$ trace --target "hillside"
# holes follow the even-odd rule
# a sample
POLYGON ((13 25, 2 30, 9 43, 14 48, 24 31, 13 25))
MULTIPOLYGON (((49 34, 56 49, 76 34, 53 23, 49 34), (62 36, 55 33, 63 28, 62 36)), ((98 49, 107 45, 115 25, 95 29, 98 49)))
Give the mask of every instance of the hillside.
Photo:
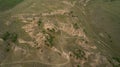
POLYGON ((119 35, 120 31, 120 24, 119 20, 120 16, 120 10, 119 6, 120 2, 119 0, 8 0, 0 0, 0 54, 0 67, 119 67, 120 65, 120 53, 119 44, 120 39, 119 35))

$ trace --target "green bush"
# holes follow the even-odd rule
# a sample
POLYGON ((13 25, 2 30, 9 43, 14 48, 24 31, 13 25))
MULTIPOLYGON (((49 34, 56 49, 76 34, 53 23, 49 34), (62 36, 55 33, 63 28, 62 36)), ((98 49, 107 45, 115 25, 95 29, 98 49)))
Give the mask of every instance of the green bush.
POLYGON ((12 33, 6 32, 2 35, 2 39, 5 41, 17 42, 15 41, 17 41, 18 35, 16 33, 12 33))
POLYGON ((5 42, 8 38, 9 40, 10 33, 9 32, 5 32, 2 36, 2 38, 5 42))
POLYGON ((75 29, 79 29, 79 27, 78 23, 74 23, 73 26, 75 29))
POLYGON ((53 46, 53 41, 54 37, 51 36, 47 39, 49 43, 50 48, 51 47, 53 46))
POLYGON ((37 24, 39 25, 37 26, 41 26, 42 21, 40 19, 37 24))
POLYGON ((82 67, 79 65, 77 65, 77 67, 82 67))
POLYGON ((84 51, 80 50, 81 49, 77 49, 73 52, 77 59, 78 58, 84 58, 84 54, 85 55, 84 51))
POLYGON ((113 57, 114 60, 120 63, 120 57, 113 57))
POLYGON ((18 37, 19 36, 15 33, 12 33, 10 37, 10 38, 12 42, 16 42, 18 37))

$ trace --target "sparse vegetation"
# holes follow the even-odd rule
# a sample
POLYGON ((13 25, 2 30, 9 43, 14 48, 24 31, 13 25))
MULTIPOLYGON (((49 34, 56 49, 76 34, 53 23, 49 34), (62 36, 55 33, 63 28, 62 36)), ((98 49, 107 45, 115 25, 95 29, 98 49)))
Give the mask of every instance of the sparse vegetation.
POLYGON ((78 23, 74 23, 73 26, 75 29, 79 29, 79 27, 78 23))
POLYGON ((75 56, 77 59, 81 58, 79 59, 84 58, 85 53, 83 53, 85 52, 79 49, 77 49, 73 52, 75 56))
POLYGON ((87 33, 86 29, 83 29, 83 31, 86 35, 87 33))
POLYGON ((112 2, 117 0, 103 0, 106 2, 112 2))
POLYGON ((40 19, 37 24, 39 25, 37 26, 41 26, 42 21, 40 19))
POLYGON ((114 60, 120 63, 120 57, 113 57, 114 60))
POLYGON ((5 32, 2 37, 3 40, 5 41, 9 38, 10 34, 9 32, 5 32))
POLYGON ((79 65, 77 65, 77 67, 82 67, 79 65))
MULTIPOLYGON (((42 66, 43 67, 66 67, 64 66, 73 67, 94 67, 96 66, 101 67, 110 66, 111 64, 115 65, 120 64, 120 57, 116 57, 110 58, 111 62, 110 64, 107 60, 107 58, 112 57, 103 53, 111 53, 110 50, 104 49, 104 45, 100 45, 99 40, 97 39, 102 39, 96 37, 97 35, 94 36, 95 32, 97 34, 94 30, 99 30, 100 23, 104 22, 104 21, 109 23, 109 22, 113 20, 117 21, 117 16, 113 17, 113 19, 109 20, 108 18, 112 17, 112 15, 116 15, 119 11, 117 8, 113 13, 112 3, 113 3, 117 4, 117 0, 116 2, 111 2, 116 0, 106 0, 107 2, 103 2, 104 0, 61 0, 63 1, 57 0, 24 0, 21 4, 17 5, 18 1, 21 1, 19 0, 0 0, 0 20, 1 24, 0 29, 0 41, 0 60, 3 55, 5 57, 1 62, 0 66, 4 67, 9 66, 15 67, 17 66, 34 67, 34 66, 38 67, 42 66), (97 22, 98 28, 94 29, 94 22, 97 22), (2 54, 6 52, 8 56, 6 57, 2 54), (5 51, 1 53, 1 50, 5 51), (104 50, 99 50, 102 48, 104 50), (109 15, 110 16, 105 16, 105 15, 109 15), (109 13, 111 14, 107 14, 107 12, 109 13), (98 46, 97 48, 94 46, 98 46), (103 51, 106 50, 105 52, 103 51), (104 52, 99 52, 102 51, 104 52), (99 62, 94 62, 97 61, 99 62)), ((108 33, 110 33, 111 35, 112 36, 106 35, 106 39, 112 39, 114 44, 114 41, 112 37, 113 37, 112 31, 108 33)), ((118 5, 113 5, 116 9, 118 5)), ((114 46, 111 42, 110 46, 114 46)), ((106 41, 105 41, 105 43, 110 43, 106 41)), ((112 66, 114 67, 120 67, 118 66, 112 66)), ((101 32, 103 31, 97 31, 99 32, 97 33, 101 32)), ((112 53, 113 51, 114 53, 114 47, 113 49, 112 53)), ((115 29, 117 28, 119 27, 115 27, 115 29)), ((115 31, 114 32, 116 33, 116 29, 115 31)))
POLYGON ((3 40, 6 41, 16 42, 18 37, 19 36, 15 33, 5 32, 2 37, 3 40))
POLYGON ((54 33, 55 31, 55 29, 54 28, 50 29, 49 28, 47 29, 50 33, 54 33))
POLYGON ((85 41, 84 37, 82 36, 81 35, 80 40, 85 41))
POLYGON ((6 50, 8 53, 10 50, 10 48, 7 47, 6 50))
POLYGON ((15 33, 12 33, 10 37, 10 38, 12 42, 16 42, 18 37, 19 36, 15 33))
POLYGON ((46 37, 46 41, 45 41, 47 46, 52 47, 53 46, 53 42, 54 38, 53 36, 49 34, 50 35, 46 37))

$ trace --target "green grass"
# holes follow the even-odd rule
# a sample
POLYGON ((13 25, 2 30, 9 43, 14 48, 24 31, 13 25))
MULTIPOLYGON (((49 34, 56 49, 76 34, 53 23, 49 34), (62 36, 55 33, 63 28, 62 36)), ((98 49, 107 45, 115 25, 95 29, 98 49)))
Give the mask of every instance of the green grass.
POLYGON ((0 0, 0 11, 5 11, 14 7, 18 4, 24 0, 0 0))

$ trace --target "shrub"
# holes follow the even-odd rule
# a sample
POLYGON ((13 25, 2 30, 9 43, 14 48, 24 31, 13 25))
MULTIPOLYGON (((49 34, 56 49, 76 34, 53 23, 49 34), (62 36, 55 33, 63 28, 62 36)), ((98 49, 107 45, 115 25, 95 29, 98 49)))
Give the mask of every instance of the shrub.
POLYGON ((79 29, 79 25, 76 23, 74 23, 73 26, 75 29, 79 29))
POLYGON ((13 33, 5 32, 2 37, 3 40, 6 41, 16 42, 18 37, 19 36, 15 33, 13 33))
POLYGON ((2 35, 2 39, 5 41, 9 38, 10 34, 9 32, 6 32, 2 35))
POLYGON ((10 38, 12 42, 16 42, 18 37, 19 36, 15 33, 12 33, 10 37, 10 38))
POLYGON ((83 53, 85 52, 79 49, 77 49, 74 51, 74 56, 75 54, 76 58, 84 58, 85 53, 83 53))
POLYGON ((37 24, 39 25, 37 26, 41 26, 42 21, 40 19, 37 24))

